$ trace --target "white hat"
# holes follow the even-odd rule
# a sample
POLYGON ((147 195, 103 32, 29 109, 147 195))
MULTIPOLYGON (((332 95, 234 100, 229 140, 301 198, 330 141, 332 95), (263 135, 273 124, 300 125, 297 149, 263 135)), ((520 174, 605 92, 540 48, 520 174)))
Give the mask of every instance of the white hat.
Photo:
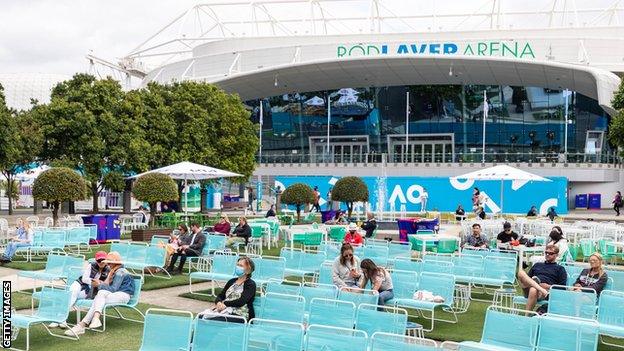
POLYGON ((356 231, 358 228, 356 224, 352 222, 350 224, 349 222, 348 229, 350 231, 356 231))

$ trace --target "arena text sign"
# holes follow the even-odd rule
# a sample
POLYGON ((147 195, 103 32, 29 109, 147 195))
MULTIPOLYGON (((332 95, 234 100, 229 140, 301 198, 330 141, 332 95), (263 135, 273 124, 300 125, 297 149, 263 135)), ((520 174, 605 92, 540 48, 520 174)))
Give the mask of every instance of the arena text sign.
POLYGON ((477 56, 494 56, 516 58, 536 58, 533 49, 529 42, 509 41, 481 41, 470 43, 443 42, 415 43, 379 44, 350 44, 337 46, 337 57, 367 56, 388 55, 454 55, 477 56))

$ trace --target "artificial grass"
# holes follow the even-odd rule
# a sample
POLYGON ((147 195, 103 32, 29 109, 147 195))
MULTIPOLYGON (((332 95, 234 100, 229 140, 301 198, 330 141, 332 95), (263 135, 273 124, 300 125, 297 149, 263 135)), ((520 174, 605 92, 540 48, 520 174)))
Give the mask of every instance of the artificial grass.
MULTIPOLYGON (((30 271, 39 270, 44 270, 46 263, 46 259, 42 256, 37 256, 34 262, 27 262, 23 260, 15 260, 10 263, 5 264, 4 267, 20 270, 30 271)), ((94 258, 96 251, 102 251, 109 252, 111 244, 101 244, 98 246, 94 245, 90 246, 91 250, 87 252, 80 252, 79 255, 84 255, 86 260, 94 258)), ((18 256, 15 258, 23 259, 23 257, 18 256)), ((66 252, 72 252, 67 250, 66 252)))
MULTIPOLYGON (((77 341, 58 338, 49 335, 43 326, 39 325, 31 328, 30 333, 30 349, 36 351, 56 351, 79 350, 109 350, 113 351, 122 350, 135 350, 139 349, 142 339, 143 324, 107 317, 107 329, 103 333, 88 331, 80 337, 77 341)), ((13 341, 12 347, 25 348, 26 331, 21 328, 17 340, 13 341)), ((129 318, 140 319, 137 313, 128 309, 122 309, 122 313, 129 318)), ((157 306, 140 303, 137 307, 144 313, 149 308, 159 308, 157 306)), ((76 314, 71 312, 68 321, 71 325, 76 322, 76 314)), ((56 328, 51 330, 55 333, 63 334, 64 330, 56 328)), ((114 315, 114 311, 109 309, 107 312, 114 315)))

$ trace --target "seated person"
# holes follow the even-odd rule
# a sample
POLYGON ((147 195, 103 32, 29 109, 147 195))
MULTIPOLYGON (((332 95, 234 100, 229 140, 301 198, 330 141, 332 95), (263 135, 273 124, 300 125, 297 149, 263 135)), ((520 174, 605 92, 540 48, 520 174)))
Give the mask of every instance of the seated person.
POLYGON ((15 237, 10 238, 3 255, 0 259, 0 263, 9 263, 19 248, 23 248, 28 247, 32 245, 34 235, 34 231, 28 222, 18 218, 17 224, 17 228, 15 237))
POLYGON ((481 234, 481 227, 479 223, 474 223, 472 226, 472 233, 465 236, 464 241, 461 248, 469 247, 467 248, 487 249, 489 248, 489 244, 488 240, 486 236, 481 234))
POLYGON ((536 206, 531 206, 530 210, 527 212, 526 216, 529 217, 533 217, 538 216, 538 212, 536 206))
POLYGON ((484 208, 482 206, 478 206, 476 209, 475 213, 478 218, 482 219, 482 220, 486 218, 486 214, 484 208))
POLYGON ((194 257, 201 256, 206 240, 206 236, 202 233, 198 223, 195 222, 191 224, 191 233, 186 233, 185 235, 181 235, 178 239, 178 248, 172 255, 167 270, 171 275, 181 274, 187 257, 194 257), (180 263, 177 270, 173 269, 178 258, 180 258, 180 263))
POLYGON ((276 217, 276 213, 274 207, 274 205, 271 205, 269 210, 267 212, 265 216, 265 218, 276 217))
POLYGON ((532 311, 537 301, 547 299, 549 291, 552 285, 561 285, 565 286, 567 281, 567 274, 565 268, 556 262, 556 258, 559 251, 558 247, 554 245, 547 245, 545 252, 545 261, 536 263, 532 267, 527 274, 522 268, 518 272, 517 277, 524 294, 527 299, 526 308, 527 311, 532 311))
MULTIPOLYGON (((77 299, 93 299, 96 294, 97 296, 98 288, 91 286, 91 281, 92 279, 101 281, 99 282, 105 282, 110 270, 107 264, 104 262, 107 257, 107 253, 103 251, 98 251, 95 255, 95 262, 91 263, 85 262, 85 266, 80 277, 71 283, 69 290, 71 291, 70 306, 74 306, 77 299)), ((64 329, 68 327, 65 321, 62 323, 52 323, 48 325, 51 328, 59 327, 64 329)))
POLYGON ((237 243, 244 243, 245 245, 248 243, 249 239, 252 235, 251 231, 251 227, 248 225, 246 217, 240 217, 239 222, 226 242, 226 246, 231 246, 237 243))
POLYGON ((88 312, 82 320, 72 328, 66 331, 64 335, 71 336, 76 336, 84 333, 87 326, 91 329, 95 329, 102 326, 100 319, 103 310, 106 304, 124 304, 128 302, 134 293, 135 285, 133 276, 124 268, 121 261, 122 259, 120 254, 116 252, 109 252, 104 262, 108 264, 110 270, 106 279, 102 282, 98 279, 91 279, 91 287, 99 289, 88 312))
POLYGON ((341 248, 340 252, 340 256, 335 259, 332 266, 332 278, 334 285, 340 289, 345 288, 358 288, 360 279, 362 277, 362 273, 360 265, 360 261, 358 257, 354 255, 353 247, 349 243, 344 243, 341 248))
POLYGON ((227 215, 228 214, 222 213, 220 217, 219 222, 214 225, 213 230, 214 232, 219 233, 226 235, 229 235, 231 230, 231 224, 227 215))
POLYGON ((366 238, 370 238, 374 235, 373 234, 377 227, 377 224, 375 219, 373 213, 369 212, 367 212, 367 220, 361 225, 361 229, 362 229, 366 232, 365 235, 366 238))
POLYGON ((389 272, 385 268, 376 266, 376 264, 370 259, 367 258, 362 260, 360 265, 364 277, 361 279, 360 288, 364 289, 370 280, 371 285, 371 289, 378 292, 378 305, 384 306, 386 302, 393 298, 394 298, 393 289, 393 283, 389 272))
POLYGON ((347 223, 344 212, 343 212, 339 210, 337 211, 336 211, 333 218, 325 222, 325 224, 333 225, 338 224, 347 224, 347 223))
POLYGON ((519 239, 519 235, 513 231, 509 222, 505 222, 503 225, 503 231, 497 235, 497 248, 510 248, 512 241, 516 241, 519 239))
POLYGON ((590 268, 583 269, 573 285, 575 290, 581 290, 584 288, 593 289, 596 293, 599 296, 607 283, 608 279, 607 273, 604 271, 603 264, 603 258, 601 254, 596 252, 591 255, 589 259, 590 268))
POLYGON ((550 207, 546 215, 551 221, 554 221, 555 218, 559 216, 557 214, 554 207, 550 207))
POLYGON ((461 221, 465 219, 465 211, 462 206, 463 205, 459 204, 455 212, 456 216, 456 218, 455 216, 456 221, 461 221))
POLYGON ((363 245, 363 240, 362 236, 358 233, 358 228, 356 224, 354 223, 350 223, 347 228, 347 232, 343 240, 343 243, 348 243, 352 245, 359 246, 363 245))
POLYGON ((237 277, 228 281, 215 300, 215 307, 204 311, 198 317, 229 322, 243 323, 243 320, 239 318, 228 318, 228 316, 244 317, 246 321, 253 319, 255 315, 253 304, 255 298, 256 288, 256 283, 251 279, 255 266, 250 257, 242 257, 238 259, 235 270, 237 277))

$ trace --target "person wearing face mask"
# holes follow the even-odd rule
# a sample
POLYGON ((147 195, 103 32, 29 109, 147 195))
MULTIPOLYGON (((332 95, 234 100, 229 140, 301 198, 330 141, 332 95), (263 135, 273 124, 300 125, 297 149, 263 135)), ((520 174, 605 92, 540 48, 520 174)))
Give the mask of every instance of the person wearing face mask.
MULTIPOLYGON (((554 226, 551 230, 548 239, 547 245, 555 245, 558 249, 558 254, 556 258, 556 262, 562 262, 573 261, 570 253, 569 252, 568 241, 564 237, 562 230, 560 226, 554 226)), ((530 261, 533 263, 544 262, 544 256, 536 256, 531 256, 530 261)))
POLYGON ((341 248, 340 252, 340 256, 335 259, 332 266, 332 278, 334 285, 340 289, 345 288, 358 288, 360 280, 362 276, 362 271, 360 265, 360 261, 358 257, 354 255, 353 247, 349 243, 344 243, 341 248))
POLYGON ((242 323, 246 320, 249 321, 255 317, 255 312, 253 306, 256 290, 256 284, 251 278, 253 272, 255 268, 253 261, 248 257, 242 257, 238 259, 235 270, 237 277, 228 281, 215 300, 215 307, 206 310, 199 314, 199 318, 224 321, 229 322, 242 323))
MULTIPOLYGON (((83 268, 82 275, 71 284, 69 288, 71 293, 70 306, 74 306, 77 299, 92 299, 98 293, 98 287, 91 287, 91 281, 92 279, 104 282, 106 279, 110 270, 108 266, 104 261, 107 257, 107 253, 103 251, 98 251, 95 255, 95 262, 91 263, 85 263, 85 267, 83 268)), ((51 328, 59 327, 64 329, 68 327, 66 323, 52 323, 48 325, 51 328)))
POLYGON ((595 251, 589 258, 590 268, 583 269, 574 283, 574 290, 579 291, 586 289, 593 289, 596 293, 599 296, 607 283, 608 279, 607 273, 604 271, 603 262, 603 258, 601 254, 595 251))

